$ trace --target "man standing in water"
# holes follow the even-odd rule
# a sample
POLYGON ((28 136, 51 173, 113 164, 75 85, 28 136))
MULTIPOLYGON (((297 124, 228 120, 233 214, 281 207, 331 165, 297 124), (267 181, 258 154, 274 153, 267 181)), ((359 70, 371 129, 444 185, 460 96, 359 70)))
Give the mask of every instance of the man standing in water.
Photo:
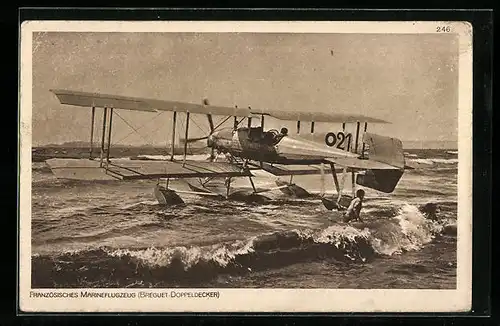
POLYGON ((362 208, 362 204, 365 193, 366 192, 362 189, 358 189, 356 192, 356 196, 351 202, 344 215, 344 217, 343 221, 345 222, 349 222, 355 220, 363 221, 360 216, 361 208, 362 208))

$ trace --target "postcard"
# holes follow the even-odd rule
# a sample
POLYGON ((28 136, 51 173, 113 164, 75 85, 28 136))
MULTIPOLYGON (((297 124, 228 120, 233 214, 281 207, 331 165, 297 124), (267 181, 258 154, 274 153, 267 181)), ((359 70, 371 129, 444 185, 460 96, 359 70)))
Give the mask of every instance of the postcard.
POLYGON ((174 21, 150 22, 104 21, 27 21, 21 25, 20 94, 19 301, 22 312, 457 312, 471 309, 472 233, 472 27, 468 22, 254 21, 174 21))

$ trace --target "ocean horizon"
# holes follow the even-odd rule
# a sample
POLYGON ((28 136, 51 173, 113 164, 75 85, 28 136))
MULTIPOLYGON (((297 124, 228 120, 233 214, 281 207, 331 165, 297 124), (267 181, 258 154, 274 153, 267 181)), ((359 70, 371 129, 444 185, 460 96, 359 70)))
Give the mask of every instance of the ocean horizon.
MULTIPOLYGON (((458 141, 430 141, 408 140, 403 140, 403 149, 447 149, 454 150, 458 149, 458 141)), ((33 144, 32 148, 68 147, 66 148, 89 148, 89 142, 83 141, 71 141, 69 142, 42 144, 33 144)), ((112 147, 145 148, 151 148, 162 149, 171 148, 171 144, 167 143, 163 144, 112 144, 112 147)), ((190 144, 190 148, 202 148, 204 143, 203 141, 198 144, 190 144)), ((100 145, 100 142, 96 141, 93 146, 97 149, 100 145)), ((176 144, 175 148, 183 148, 183 144, 176 144)))

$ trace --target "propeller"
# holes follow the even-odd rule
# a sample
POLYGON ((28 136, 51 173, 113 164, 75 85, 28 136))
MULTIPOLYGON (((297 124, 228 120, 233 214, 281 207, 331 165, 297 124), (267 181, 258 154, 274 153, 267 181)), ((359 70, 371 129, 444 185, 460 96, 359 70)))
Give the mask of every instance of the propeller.
POLYGON ((199 141, 205 140, 208 139, 209 136, 203 136, 205 137, 194 138, 190 138, 186 140, 187 139, 181 139, 182 142, 193 143, 199 141))

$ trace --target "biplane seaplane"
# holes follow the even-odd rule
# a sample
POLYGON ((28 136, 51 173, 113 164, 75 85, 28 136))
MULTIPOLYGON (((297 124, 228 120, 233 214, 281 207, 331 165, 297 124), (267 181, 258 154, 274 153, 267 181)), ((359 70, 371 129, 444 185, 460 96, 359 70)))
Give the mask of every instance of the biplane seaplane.
POLYGON ((357 185, 386 193, 392 193, 405 170, 405 160, 401 140, 366 132, 368 123, 389 123, 383 120, 366 116, 307 111, 303 112, 279 111, 263 109, 217 106, 211 105, 205 100, 199 104, 56 89, 51 91, 63 105, 91 108, 90 152, 88 159, 73 159, 53 158, 46 161, 54 175, 59 178, 83 180, 112 180, 153 179, 158 181, 154 190, 157 200, 162 204, 168 205, 184 203, 179 194, 186 193, 203 196, 212 196, 229 199, 242 194, 237 191, 231 192, 231 181, 235 178, 248 178, 251 188, 247 198, 257 198, 266 192, 276 190, 293 197, 303 197, 310 194, 307 190, 293 183, 293 176, 298 175, 332 174, 337 194, 328 197, 323 193, 320 197, 325 207, 330 210, 342 207, 341 202, 344 197, 337 174, 342 172, 344 182, 346 174, 351 174, 353 195, 357 185), (115 110, 130 110, 148 113, 166 111, 172 112, 171 139, 171 156, 163 160, 122 160, 110 158, 111 130, 115 110), (300 134, 301 122, 310 122, 310 135, 315 134, 315 122, 342 123, 342 132, 327 132, 319 143, 300 134), (208 136, 189 138, 189 124, 192 114, 205 115, 210 128, 208 136), (185 114, 184 150, 182 158, 173 157, 178 113, 185 114), (211 152, 210 157, 204 161, 188 159, 187 150, 188 143, 204 141, 211 152), (252 179, 256 170, 262 170, 277 177, 276 186, 264 190, 256 188, 252 179), (93 156, 95 114, 98 107, 103 111, 102 133, 99 156, 93 156), (289 132, 287 128, 265 130, 265 117, 270 117, 283 121, 296 121, 297 132, 289 132), (171 179, 182 179, 188 183, 190 190, 185 192, 168 187, 171 179), (224 180, 223 192, 216 192, 208 185, 216 179, 224 180), (345 132, 346 123, 356 123, 356 136, 345 132), (222 116, 221 122, 214 125, 214 116, 222 116), (232 121, 232 127, 222 127, 223 123, 232 121), (360 124, 364 122, 364 131, 360 136, 360 124), (252 126, 252 120, 260 122, 259 126, 252 126), (284 176, 290 177, 288 182, 278 178, 284 176), (219 160, 219 154, 223 154, 224 160, 219 160))

